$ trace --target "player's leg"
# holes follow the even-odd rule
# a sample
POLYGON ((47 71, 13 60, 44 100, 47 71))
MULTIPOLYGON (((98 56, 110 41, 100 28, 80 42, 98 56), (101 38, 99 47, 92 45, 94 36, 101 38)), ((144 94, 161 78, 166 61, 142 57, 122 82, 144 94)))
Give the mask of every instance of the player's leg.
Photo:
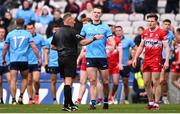
POLYGON ((103 98, 102 100, 103 92, 103 87, 100 79, 100 75, 98 71, 97 74, 98 75, 97 78, 97 94, 98 100, 97 104, 100 105, 102 102, 103 104, 103 98))
MULTIPOLYGON (((32 86, 32 83, 33 83, 33 76, 32 76, 32 72, 31 71, 29 71, 29 73, 28 73, 28 79, 27 79, 27 92, 28 92, 28 96, 29 96, 29 104, 33 104, 33 86, 32 86)), ((30 70, 30 69, 29 69, 30 70)))
POLYGON ((35 104, 39 104, 39 95, 40 81, 40 71, 34 71, 32 72, 33 76, 33 86, 35 91, 34 92, 35 96, 34 97, 34 102, 35 104))
POLYGON ((55 73, 51 73, 51 93, 53 97, 53 104, 57 104, 56 95, 56 86, 57 78, 57 74, 55 73))
POLYGON ((96 102, 96 97, 97 93, 96 95, 97 91, 96 89, 98 88, 96 88, 97 84, 97 68, 93 67, 87 67, 87 72, 88 78, 90 82, 90 95, 91 103, 90 110, 93 110, 97 108, 95 108, 96 102))
POLYGON ((24 70, 22 70, 20 71, 22 78, 21 86, 20 95, 18 101, 19 104, 23 104, 23 95, 27 87, 27 84, 28 80, 27 82, 28 74, 28 69, 24 70))
POLYGON ((154 103, 153 96, 152 83, 151 76, 151 72, 143 72, 143 77, 145 89, 147 93, 149 103, 148 104, 148 105, 150 109, 152 105, 153 107, 154 103))
POLYGON ((87 71, 86 70, 82 70, 81 68, 80 73, 80 85, 78 97, 77 101, 74 103, 79 104, 81 104, 81 101, 85 92, 86 88, 87 76, 87 71))
POLYGON ((155 96, 155 103, 154 104, 155 108, 159 108, 159 100, 161 95, 161 91, 160 78, 160 72, 152 72, 152 78, 154 90, 155 94, 154 92, 155 96))
POLYGON ((180 82, 179 84, 178 80, 180 77, 180 73, 172 72, 171 71, 172 80, 171 84, 172 83, 176 88, 180 90, 180 82))
POLYGON ((15 99, 16 95, 16 90, 17 86, 16 88, 17 79, 18 71, 16 70, 10 70, 11 79, 10 84, 10 90, 12 98, 12 104, 16 104, 16 97, 15 99))
POLYGON ((112 92, 112 97, 114 104, 115 102, 115 98, 116 96, 119 83, 119 73, 113 73, 112 75, 113 79, 113 83, 112 92))

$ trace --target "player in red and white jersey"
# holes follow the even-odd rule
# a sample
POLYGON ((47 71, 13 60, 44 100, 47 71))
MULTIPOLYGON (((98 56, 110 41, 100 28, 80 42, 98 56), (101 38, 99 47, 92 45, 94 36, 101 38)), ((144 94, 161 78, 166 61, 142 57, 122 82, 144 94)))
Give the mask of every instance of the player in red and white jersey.
MULTIPOLYGON (((118 87, 119 81, 119 71, 123 69, 122 62, 122 48, 121 39, 115 35, 114 37, 112 37, 114 40, 116 44, 116 48, 115 49, 113 45, 110 45, 112 44, 108 41, 107 40, 106 46, 106 50, 108 58, 108 65, 109 75, 112 76, 113 81, 113 85, 112 89, 109 94, 109 104, 116 103, 114 102, 115 100, 116 92, 118 87)), ((116 35, 116 26, 115 28, 115 33, 116 35)))
POLYGON ((179 27, 176 31, 175 36, 175 41, 174 52, 173 50, 174 56, 173 61, 171 67, 172 82, 172 83, 176 88, 180 90, 180 82, 179 84, 178 80, 180 77, 180 29, 179 27))
POLYGON ((148 28, 143 32, 142 36, 142 40, 139 46, 134 59, 133 61, 133 65, 135 68, 137 61, 137 59, 145 47, 143 69, 143 76, 145 85, 145 89, 147 93, 149 102, 148 107, 150 109, 159 109, 159 100, 161 93, 160 78, 160 74, 162 67, 162 65, 164 69, 167 69, 169 65, 169 49, 168 42, 166 34, 166 32, 159 28, 157 25, 158 16, 155 14, 151 14, 147 16, 148 28), (166 57, 165 61, 164 66, 162 64, 162 46, 164 46, 166 53, 166 57), (153 99, 153 90, 154 89, 155 99, 153 99), (152 83, 153 81, 153 88, 152 90, 152 83))

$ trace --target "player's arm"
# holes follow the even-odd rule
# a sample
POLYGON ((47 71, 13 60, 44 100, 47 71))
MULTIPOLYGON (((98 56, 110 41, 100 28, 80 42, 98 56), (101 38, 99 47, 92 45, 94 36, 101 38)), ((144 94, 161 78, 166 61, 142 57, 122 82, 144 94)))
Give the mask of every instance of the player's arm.
POLYGON ((41 65, 41 60, 40 56, 38 52, 38 50, 34 42, 30 42, 30 45, 33 50, 33 51, 35 54, 39 65, 41 65))
POLYGON ((104 37, 104 35, 97 34, 99 35, 96 35, 92 38, 87 39, 81 36, 82 38, 81 42, 80 40, 80 45, 83 46, 87 45, 91 43, 104 37))
POLYGON ((83 57, 85 57, 85 50, 86 49, 82 48, 80 53, 77 59, 77 64, 78 66, 83 57))
POLYGON ((170 53, 169 49, 168 40, 167 39, 162 41, 163 43, 163 45, 165 49, 166 56, 164 65, 164 69, 167 69, 169 66, 169 57, 170 53))
POLYGON ((144 48, 144 40, 142 39, 140 44, 138 48, 137 49, 135 56, 133 60, 132 66, 135 68, 137 63, 137 59, 140 55, 142 52, 144 48))
POLYGON ((2 65, 5 65, 6 64, 6 60, 5 60, 7 52, 9 48, 9 44, 5 43, 4 47, 2 51, 2 65))
POLYGON ((122 58, 123 54, 122 44, 120 43, 117 47, 119 54, 119 65, 118 63, 119 67, 119 70, 123 70, 122 62, 122 58))

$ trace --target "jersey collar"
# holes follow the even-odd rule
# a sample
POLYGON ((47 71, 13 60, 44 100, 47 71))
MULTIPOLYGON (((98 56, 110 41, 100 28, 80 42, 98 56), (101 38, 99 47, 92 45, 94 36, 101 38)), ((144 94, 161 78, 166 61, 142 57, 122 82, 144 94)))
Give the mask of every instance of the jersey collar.
POLYGON ((92 20, 91 23, 92 24, 96 26, 102 24, 102 22, 101 20, 98 24, 94 24, 92 20))

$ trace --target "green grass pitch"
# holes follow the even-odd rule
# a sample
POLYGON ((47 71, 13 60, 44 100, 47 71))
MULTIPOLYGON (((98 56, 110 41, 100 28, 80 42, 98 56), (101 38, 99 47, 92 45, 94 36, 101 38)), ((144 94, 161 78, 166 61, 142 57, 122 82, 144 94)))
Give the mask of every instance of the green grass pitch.
MULTIPOLYGON (((174 104, 166 105, 162 104, 160 107, 160 109, 155 111, 149 110, 144 107, 147 105, 143 104, 131 104, 127 105, 123 104, 119 104, 117 105, 109 105, 110 108, 106 111, 102 109, 102 105, 99 106, 98 105, 96 110, 88 110, 89 105, 79 105, 79 110, 77 111, 73 111, 76 113, 180 113, 180 104, 174 104)), ((60 109, 62 109, 62 105, 15 105, 3 104, 5 105, 0 105, 0 113, 63 113, 65 112, 60 109)))

